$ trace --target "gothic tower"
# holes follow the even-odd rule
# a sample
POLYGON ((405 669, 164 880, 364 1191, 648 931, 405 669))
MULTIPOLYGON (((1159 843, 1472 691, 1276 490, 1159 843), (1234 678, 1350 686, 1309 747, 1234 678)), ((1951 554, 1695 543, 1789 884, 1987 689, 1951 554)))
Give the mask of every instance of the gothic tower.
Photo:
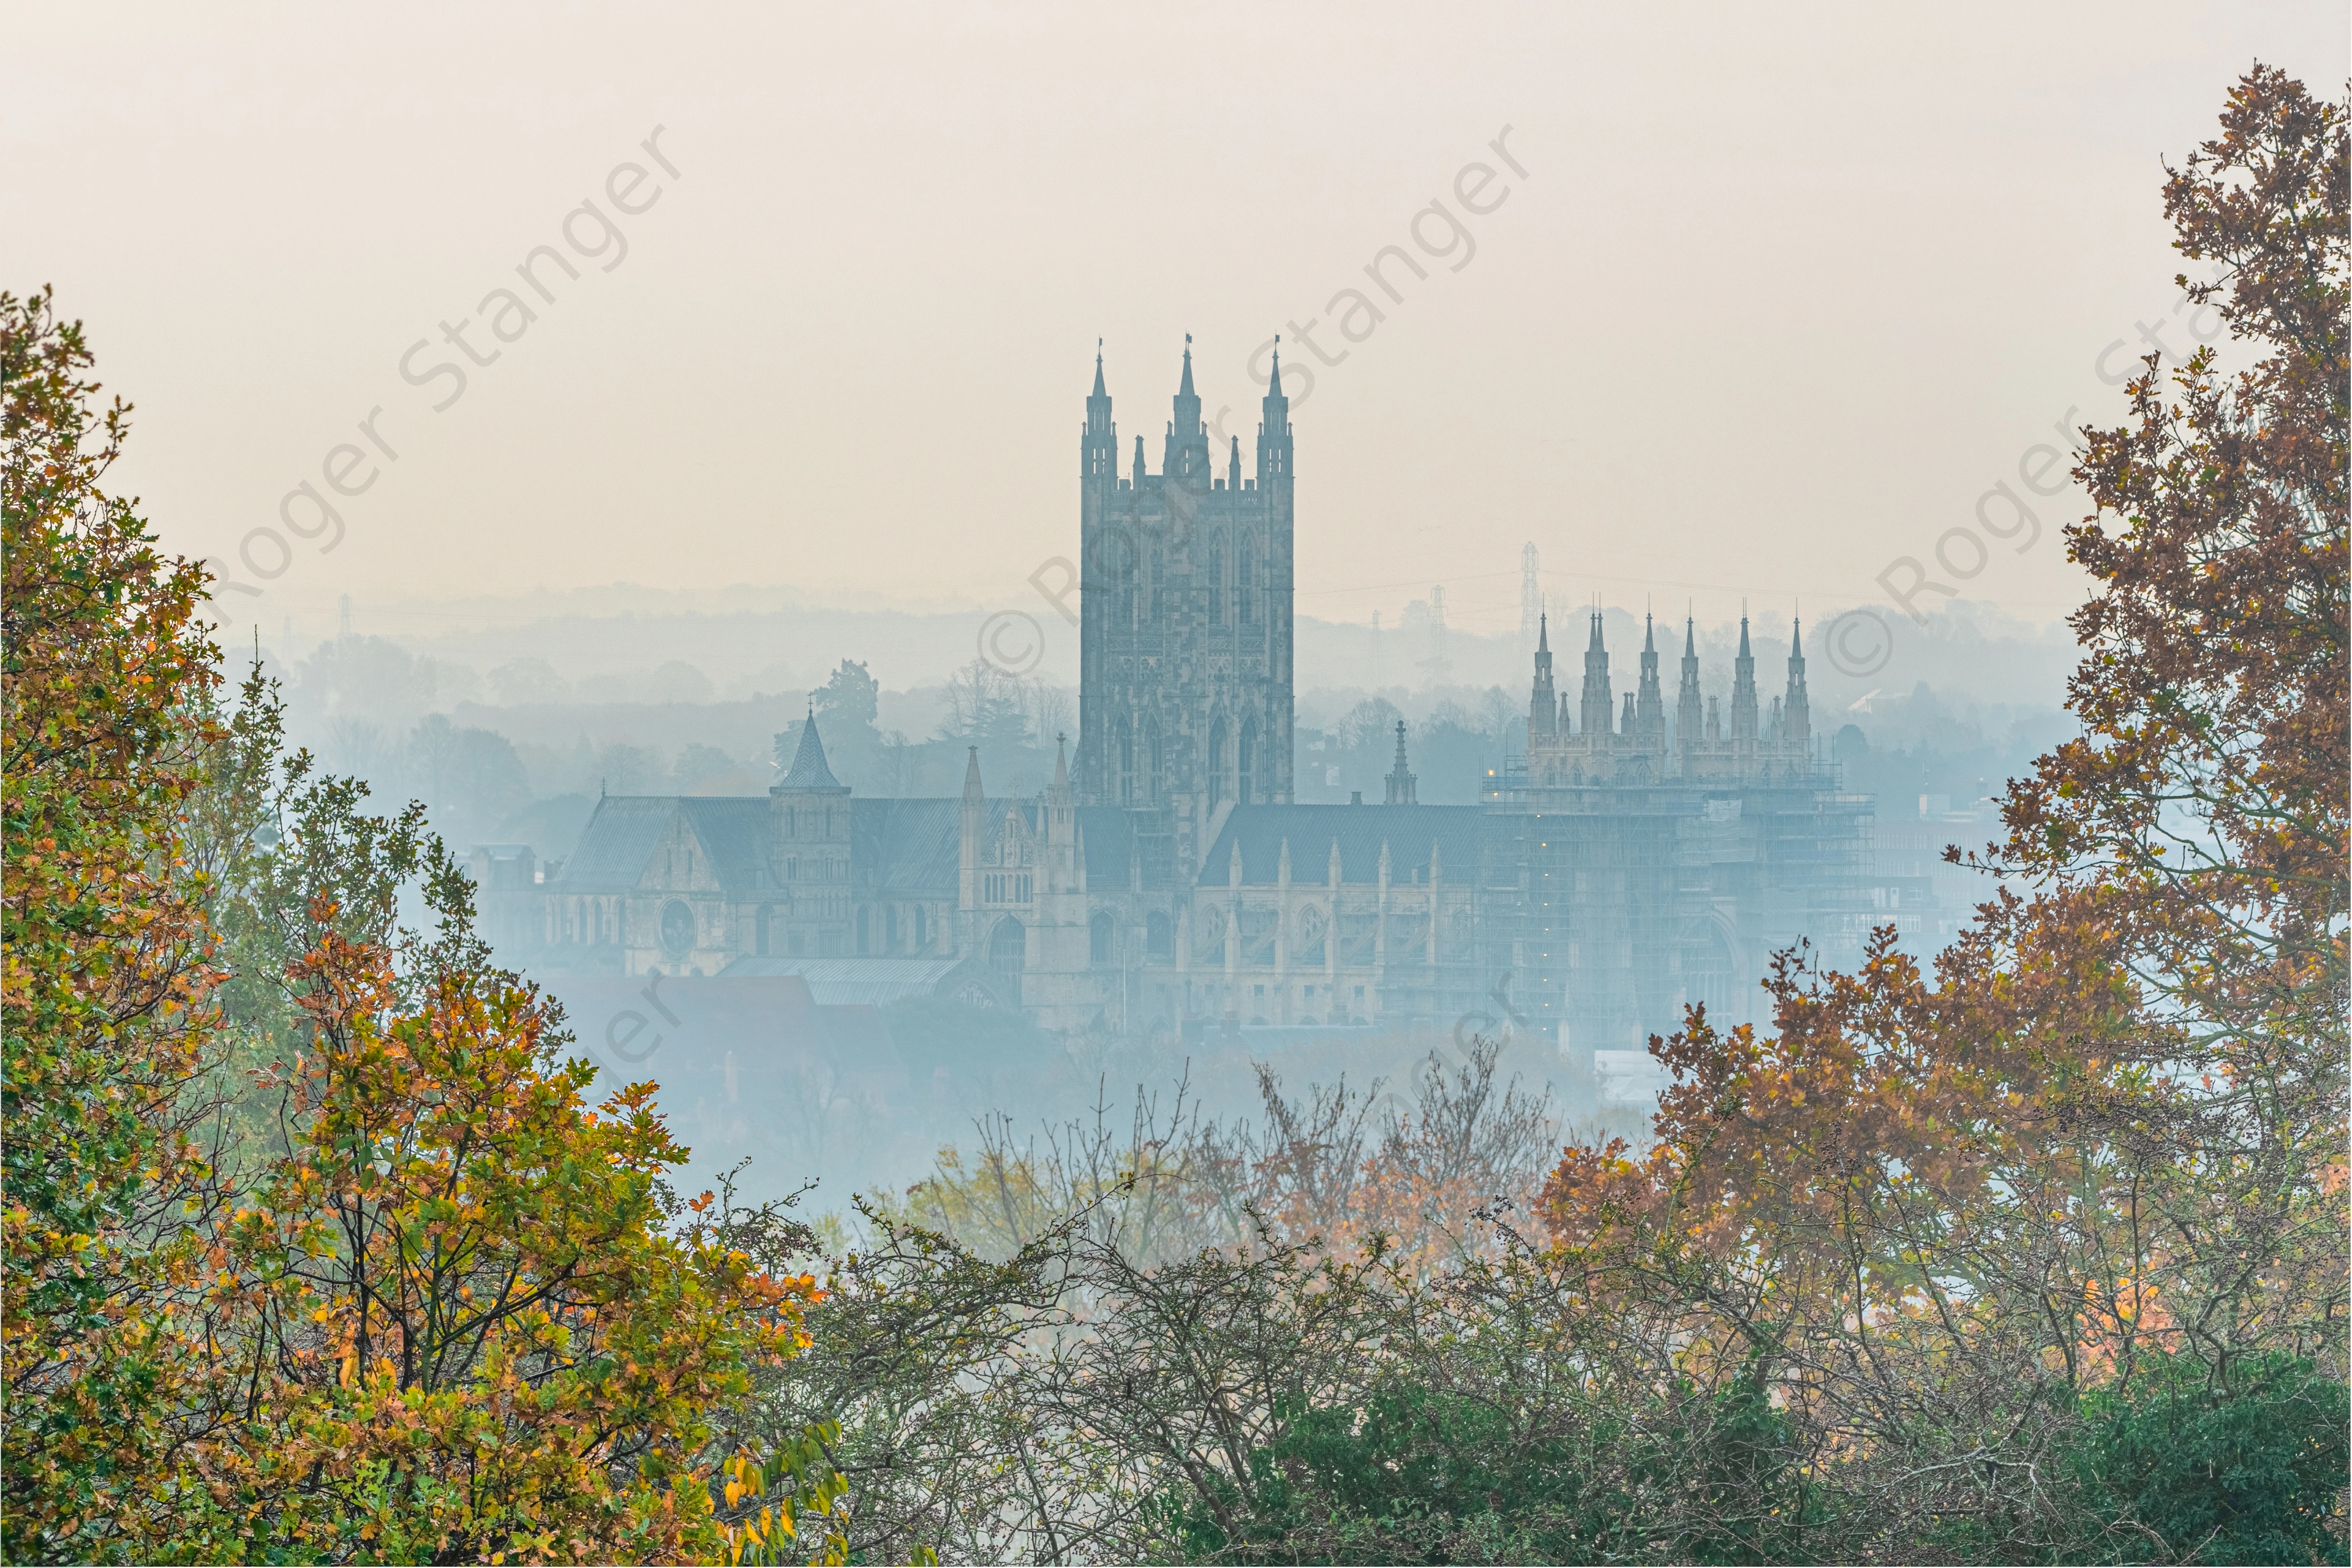
POLYGON ((1130 475, 1117 473, 1118 437, 1099 356, 1082 436, 1080 714, 1073 792, 1080 804, 1126 807, 1144 837, 1164 836, 1174 869, 1193 875, 1221 812, 1232 804, 1290 800, 1293 761, 1293 443, 1276 355, 1258 427, 1255 477, 1243 477, 1238 436, 1231 437, 1221 476, 1195 389, 1189 336, 1158 474, 1147 474, 1140 435, 1130 475))

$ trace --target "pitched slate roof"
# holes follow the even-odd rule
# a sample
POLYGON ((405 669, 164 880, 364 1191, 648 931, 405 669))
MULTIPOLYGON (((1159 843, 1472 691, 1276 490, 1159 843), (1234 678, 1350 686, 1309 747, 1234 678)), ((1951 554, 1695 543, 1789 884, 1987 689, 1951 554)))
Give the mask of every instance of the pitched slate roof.
POLYGON ((852 863, 862 883, 879 892, 954 897, 959 888, 958 842, 961 802, 953 797, 900 799, 852 799, 852 863))
POLYGON ((1466 884, 1476 876, 1488 816, 1478 806, 1268 805, 1234 806, 1204 858, 1197 884, 1206 888, 1228 883, 1233 847, 1240 844, 1244 884, 1265 885, 1277 881, 1281 843, 1289 841, 1293 883, 1326 883, 1331 842, 1339 840, 1344 883, 1377 883, 1381 842, 1391 847, 1392 881, 1410 884, 1417 868, 1426 868, 1433 843, 1442 856, 1441 874, 1447 881, 1466 884))
POLYGON ((607 796, 600 800, 572 854, 566 859, 551 890, 593 893, 629 891, 637 886, 653 850, 668 830, 680 805, 677 797, 607 796))
POLYGON ((699 839, 711 866, 718 871, 723 886, 730 893, 745 892, 756 886, 754 871, 765 865, 772 826, 770 804, 764 797, 682 797, 677 804, 699 839))

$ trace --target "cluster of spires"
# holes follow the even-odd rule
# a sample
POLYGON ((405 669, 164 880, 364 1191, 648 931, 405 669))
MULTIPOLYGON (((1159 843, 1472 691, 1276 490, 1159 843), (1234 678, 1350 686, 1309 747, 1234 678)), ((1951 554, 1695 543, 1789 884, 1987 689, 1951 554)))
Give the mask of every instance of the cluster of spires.
MULTIPOLYGON (((1529 713, 1529 738, 1579 734, 1614 737, 1644 749, 1664 751, 1668 737, 1653 620, 1647 615, 1637 689, 1623 694, 1622 714, 1615 714, 1601 613, 1591 611, 1581 693, 1573 714, 1565 696, 1555 698, 1547 616, 1540 617, 1529 713)), ((1810 719, 1801 623, 1793 621, 1786 693, 1774 701, 1769 731, 1761 730, 1748 617, 1743 614, 1734 670, 1729 733, 1724 734, 1715 700, 1701 697, 1694 619, 1687 618, 1674 731, 1678 750, 1720 741, 1752 746, 1764 740, 1801 748, 1810 744, 1810 719)))
MULTIPOLYGON (((1161 474, 1166 478, 1208 485, 1212 466, 1201 400, 1194 388, 1190 334, 1186 333, 1180 382, 1167 431, 1161 474)), ((1259 481, 1264 482, 1288 473, 1289 427, 1277 346, 1275 350, 1259 431, 1259 481)), ((1099 338, 1095 378, 1087 402, 1087 418, 1083 437, 1086 475, 1095 477, 1111 474, 1116 463, 1116 438, 1099 338)), ((1242 457, 1237 435, 1230 438, 1226 486, 1234 491, 1243 489, 1242 457)), ((1135 436, 1130 481, 1139 487, 1147 477, 1143 436, 1135 436)))

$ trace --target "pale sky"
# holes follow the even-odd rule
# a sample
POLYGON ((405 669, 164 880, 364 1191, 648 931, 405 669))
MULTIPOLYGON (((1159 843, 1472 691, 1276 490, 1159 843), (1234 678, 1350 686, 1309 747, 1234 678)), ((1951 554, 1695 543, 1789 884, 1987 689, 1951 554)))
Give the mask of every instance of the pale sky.
POLYGON ((1122 437, 1158 454, 1187 331, 1206 408, 1253 447, 1252 351, 1281 331, 1297 437, 1299 611, 1360 621, 1444 584, 1454 625, 1517 626, 1521 544, 1538 544, 1548 593, 1735 615, 1740 598, 1891 609, 1876 579, 1904 555, 1973 599, 2048 621, 2081 597, 2055 531, 2084 509, 2077 491, 2033 498, 2038 543, 1995 499, 1990 552, 1973 513, 1996 482, 2056 481, 2034 449, 2063 417, 2120 419, 2119 379, 2147 322, 2180 351, 2160 165, 2211 134, 2226 87, 2257 58, 2340 94, 2348 43, 2341 3, 2239 4, 1946 6, 1318 5, 46 6, 14 16, 0 84, 7 185, 0 287, 56 285, 61 311, 87 321, 105 382, 140 409, 124 472, 169 542, 265 589, 223 605, 269 625, 334 603, 630 582, 668 588, 783 584, 835 600, 1043 610, 1026 579, 1076 544, 1078 426, 1099 336, 1122 437), (1391 299, 1362 269, 1391 244, 1428 274, 1390 258, 1391 299), (1352 286, 1385 312, 1341 335, 1352 286), (341 517, 322 527, 303 482, 341 517))

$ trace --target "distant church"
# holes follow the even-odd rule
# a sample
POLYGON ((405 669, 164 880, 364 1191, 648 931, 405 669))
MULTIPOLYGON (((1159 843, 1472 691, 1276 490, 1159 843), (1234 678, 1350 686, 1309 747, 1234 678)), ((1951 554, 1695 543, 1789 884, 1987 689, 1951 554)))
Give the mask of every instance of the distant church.
POLYGON ((814 716, 802 725, 791 769, 765 798, 606 797, 572 855, 540 884, 525 864, 478 868, 490 905, 551 972, 803 976, 821 999, 879 1002, 921 992, 1024 1011, 1052 1030, 1158 1031, 1511 1020, 1574 1049, 1634 1049, 1698 1000, 1734 1020, 1753 1016, 1769 953, 1805 936, 1832 962, 1854 963, 1868 928, 1924 899, 1924 887, 1871 874, 1869 799, 1843 794, 1811 736, 1801 637, 1791 637, 1784 689, 1762 709, 1744 618, 1727 724, 1701 689, 1688 623, 1670 713, 1653 631, 1620 709, 1598 615, 1591 616, 1579 690, 1556 693, 1547 624, 1534 653, 1527 746, 1470 806, 1420 805, 1402 723, 1382 805, 1293 805, 1295 446, 1277 359, 1263 405, 1251 474, 1235 438, 1223 455, 1210 449, 1188 345, 1158 473, 1148 473, 1140 435, 1125 474, 1099 354, 1081 437, 1079 541, 1085 563, 1078 737, 1035 798, 990 797, 973 753, 960 799, 861 799, 833 776, 814 716))

